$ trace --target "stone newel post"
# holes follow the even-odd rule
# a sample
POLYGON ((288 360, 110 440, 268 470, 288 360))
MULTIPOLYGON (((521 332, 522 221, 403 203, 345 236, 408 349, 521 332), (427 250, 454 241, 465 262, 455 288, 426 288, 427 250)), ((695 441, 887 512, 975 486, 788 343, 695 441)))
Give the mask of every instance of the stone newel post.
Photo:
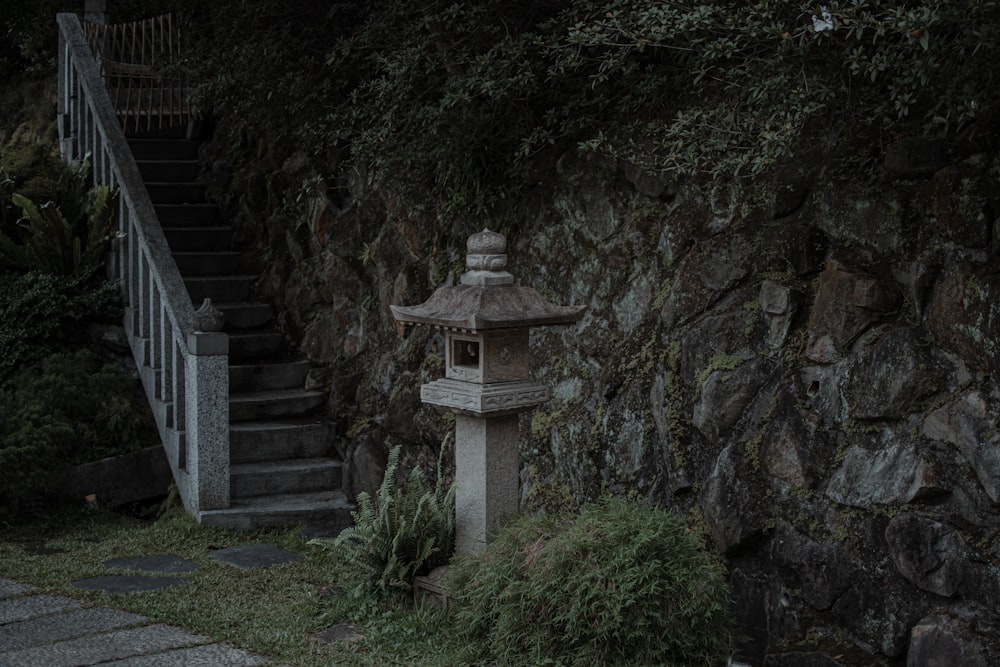
POLYGON ((514 277, 506 271, 506 238, 486 229, 468 238, 467 271, 457 286, 440 288, 423 304, 411 307, 391 306, 395 319, 401 323, 433 325, 445 330, 445 377, 421 386, 421 400, 456 413, 456 553, 464 555, 479 553, 506 520, 517 514, 519 507, 519 441, 518 414, 550 399, 550 388, 531 379, 528 345, 530 327, 573 323, 582 317, 585 306, 553 306, 532 288, 514 285, 514 277))

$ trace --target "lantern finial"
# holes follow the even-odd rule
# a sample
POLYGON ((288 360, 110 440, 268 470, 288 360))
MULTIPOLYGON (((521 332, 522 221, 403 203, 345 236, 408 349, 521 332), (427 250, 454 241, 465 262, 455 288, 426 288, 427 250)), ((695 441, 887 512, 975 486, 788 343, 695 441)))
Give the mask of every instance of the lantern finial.
POLYGON ((514 283, 513 276, 505 270, 507 262, 506 247, 506 240, 504 235, 485 229, 470 236, 467 242, 467 252, 466 261, 467 271, 461 278, 461 284, 466 285, 484 286, 491 285, 509 285, 514 283))

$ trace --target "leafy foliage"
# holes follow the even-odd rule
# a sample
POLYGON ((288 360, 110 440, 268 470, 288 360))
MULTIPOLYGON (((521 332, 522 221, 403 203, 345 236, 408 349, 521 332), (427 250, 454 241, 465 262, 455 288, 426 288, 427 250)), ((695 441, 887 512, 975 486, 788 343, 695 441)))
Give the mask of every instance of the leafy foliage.
MULTIPOLYGON (((34 201, 43 202, 54 201, 61 208, 69 209, 73 202, 79 202, 85 192, 82 170, 75 171, 61 160, 53 143, 42 141, 25 126, 14 133, 9 143, 0 150, 0 205, 12 205, 11 196, 16 192, 34 201)), ((4 213, 0 213, 0 223, 6 222, 8 206, 3 206, 4 213)))
POLYGON ((418 467, 414 468, 403 485, 397 485, 396 476, 401 448, 397 446, 390 452, 383 481, 375 498, 362 491, 357 498, 358 509, 352 513, 356 525, 344 530, 337 538, 312 540, 344 557, 361 577, 355 591, 360 594, 372 591, 382 593, 410 590, 414 577, 448 561, 454 547, 454 487, 445 489, 439 469, 438 479, 433 490, 427 487, 422 470, 418 467))
POLYGON ((135 410, 133 391, 135 384, 118 366, 103 362, 87 349, 49 355, 36 364, 22 368, 0 394, 0 507, 16 508, 25 498, 50 492, 55 489, 70 466, 141 448, 157 442, 150 415, 135 410))
POLYGON ((650 3, 637 0, 589 0, 574 3, 405 0, 398 2, 314 2, 292 5, 271 0, 241 0, 238 12, 201 3, 189 10, 201 18, 193 24, 203 105, 230 119, 248 118, 247 126, 282 127, 287 136, 323 155, 337 155, 338 168, 353 171, 412 209, 423 207, 450 215, 495 211, 538 183, 548 162, 575 145, 632 162, 653 171, 680 176, 754 176, 790 159, 806 145, 825 142, 854 125, 868 128, 877 141, 863 149, 876 152, 902 134, 972 138, 997 102, 995 61, 1000 54, 1000 5, 994 2, 954 3, 919 0, 885 4, 864 0, 830 3, 832 29, 817 31, 811 17, 820 14, 819 3, 758 0, 737 5, 724 1, 650 3))
POLYGON ((728 584, 721 558, 709 553, 675 515, 638 501, 606 498, 588 507, 573 521, 549 517, 523 518, 508 525, 478 558, 455 559, 448 584, 460 599, 456 620, 473 641, 482 641, 491 658, 502 664, 721 664, 731 649, 731 621, 728 611, 728 584))
POLYGON ((0 231, 0 270, 24 272, 34 270, 66 275, 77 273, 89 276, 94 274, 103 261, 103 256, 113 235, 116 193, 104 186, 99 186, 90 192, 87 214, 71 223, 59 208, 51 203, 40 207, 23 195, 16 193, 12 195, 12 202, 20 207, 26 217, 22 225, 21 244, 0 231))
POLYGON ((58 159, 54 146, 44 142, 30 141, 20 136, 0 153, 0 271, 26 272, 35 270, 63 274, 79 273, 92 276, 102 262, 104 253, 114 233, 117 191, 103 186, 90 187, 90 166, 89 157, 73 168, 58 159), (15 222, 12 210, 15 206, 23 216, 15 222))
MULTIPOLYGON (((656 170, 681 173, 756 174, 794 153, 809 126, 857 122, 875 124, 888 138, 892 133, 948 135, 969 127, 979 113, 997 102, 991 90, 996 74, 969 65, 992 61, 1000 48, 996 23, 1000 10, 996 3, 974 3, 970 6, 933 2, 878 3, 861 1, 831 4, 832 30, 817 30, 811 18, 821 12, 816 4, 758 1, 736 8, 725 2, 679 4, 611 3, 603 16, 585 15, 571 28, 564 50, 572 45, 590 52, 598 68, 587 76, 596 83, 617 70, 632 72, 643 62, 653 62, 662 71, 671 72, 667 89, 684 92, 681 102, 664 100, 664 112, 591 139, 588 146, 622 155, 656 170)), ((559 68, 580 68, 580 58, 571 51, 560 58, 559 68)))
POLYGON ((80 343, 80 327, 87 322, 118 322, 123 311, 116 284, 105 281, 95 283, 90 277, 79 274, 64 276, 35 272, 20 274, 0 274, 0 387, 9 382, 14 371, 52 352, 80 343))

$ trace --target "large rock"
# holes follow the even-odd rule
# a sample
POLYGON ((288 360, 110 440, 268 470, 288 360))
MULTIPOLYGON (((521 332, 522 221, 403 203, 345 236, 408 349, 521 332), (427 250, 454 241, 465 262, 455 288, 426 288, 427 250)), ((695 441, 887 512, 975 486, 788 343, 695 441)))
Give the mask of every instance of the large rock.
POLYGON ((864 345, 849 368, 846 381, 842 385, 842 391, 849 408, 849 416, 856 419, 897 419, 919 408, 921 401, 943 389, 947 378, 947 372, 941 360, 934 355, 917 330, 910 328, 895 328, 886 333, 864 341, 864 345))
POLYGON ((790 524, 782 523, 776 529, 770 544, 770 555, 775 566, 781 570, 784 586, 795 590, 802 599, 816 610, 823 611, 830 609, 839 597, 850 588, 857 574, 845 553, 842 544, 836 541, 816 542, 797 531, 790 524))
POLYGON ((899 306, 901 298, 894 285, 868 274, 851 270, 836 260, 829 260, 825 269, 820 275, 819 284, 808 325, 809 337, 806 353, 809 358, 820 363, 829 363, 843 354, 858 336, 899 306))
POLYGON ((693 251, 679 264, 670 293, 662 310, 663 321, 668 327, 681 325, 706 310, 747 276, 751 267, 752 257, 749 245, 743 236, 736 234, 714 239, 693 251))
MULTIPOLYGON (((875 572, 858 569, 847 590, 837 599, 832 608, 832 612, 853 635, 858 646, 870 646, 876 651, 892 658, 898 658, 904 655, 908 646, 910 629, 920 616, 910 597, 904 595, 892 584, 892 580, 880 573, 882 563, 874 563, 875 572)), ((879 664, 873 660, 857 664, 879 664)))
POLYGON ((905 208, 898 193, 891 190, 874 193, 871 188, 857 183, 839 183, 831 181, 817 191, 813 198, 815 205, 815 222, 830 238, 846 247, 852 247, 869 252, 871 258, 882 256, 901 250, 910 239, 904 227, 905 208))
POLYGON ((996 431, 997 418, 996 409, 990 409, 990 404, 995 405, 995 399, 987 403, 987 398, 981 391, 970 391, 945 404, 927 416, 923 423, 922 432, 926 437, 954 445, 971 465, 984 489, 994 502, 1000 502, 1000 435, 996 431))
POLYGON ((996 375, 1000 374, 1000 272, 966 262, 954 266, 946 272, 934 291, 927 315, 928 324, 932 333, 941 344, 955 352, 973 368, 996 375))
POLYGON ((915 210, 922 211, 926 233, 968 248, 985 248, 989 243, 993 218, 988 215, 987 200, 980 171, 968 165, 958 165, 944 168, 935 173, 931 180, 922 188, 915 201, 915 210))
POLYGON ((673 181, 661 174, 652 172, 630 162, 623 160, 619 162, 619 170, 625 180, 630 183, 638 194, 654 199, 667 199, 676 194, 677 186, 673 181))
POLYGON ((824 440, 818 434, 819 417, 798 407, 796 397, 786 390, 776 396, 771 408, 772 413, 771 418, 761 431, 760 461, 762 468, 771 476, 795 487, 809 487, 814 478, 810 471, 810 461, 822 456, 824 440))
POLYGON ((701 509, 709 532, 718 548, 725 553, 732 553, 747 545, 762 534, 766 523, 759 496, 751 486, 752 479, 748 476, 742 446, 733 443, 724 449, 717 458, 715 467, 703 486, 701 502, 701 509))
POLYGON ((677 387, 679 383, 674 374, 661 371, 654 377, 650 390, 649 401, 650 409, 654 422, 657 447, 660 451, 660 461, 666 472, 667 478, 667 486, 671 494, 687 491, 691 488, 691 482, 685 469, 685 461, 680 449, 681 445, 678 440, 684 421, 682 414, 683 406, 671 397, 670 390, 677 387))
POLYGON ((977 613, 965 608, 958 608, 950 610, 937 610, 926 616, 912 629, 906 667, 991 667, 996 664, 984 649, 984 637, 974 630, 978 624, 977 613))
POLYGON ((585 154, 575 151, 568 151, 557 160, 556 169, 569 187, 557 196, 554 206, 563 216, 569 227, 580 230, 588 239, 598 242, 606 241, 621 228, 629 214, 623 203, 620 192, 601 187, 613 178, 615 166, 594 153, 585 154))
POLYGON ((917 587, 944 597, 952 597, 958 593, 963 585, 966 549, 961 537, 951 528, 938 522, 909 513, 901 513, 890 521, 885 531, 885 538, 894 563, 901 574, 917 587))
POLYGON ((940 483, 932 465, 919 454, 916 443, 891 432, 886 432, 886 437, 872 448, 854 444, 845 451, 842 464, 831 476, 825 495, 835 502, 856 507, 867 508, 876 505, 889 505, 904 504, 942 491, 940 483))
POLYGON ((712 365, 712 360, 722 357, 736 357, 747 359, 752 356, 751 346, 746 337, 748 311, 742 310, 709 315, 689 327, 682 340, 679 368, 681 377, 686 385, 694 387, 698 377, 712 365))
POLYGON ((700 388, 700 397, 694 406, 692 422, 708 440, 718 445, 727 437, 767 378, 769 364, 762 360, 756 359, 742 364, 735 369, 711 371, 700 388))
POLYGON ((764 280, 761 284, 759 296, 759 301, 764 319, 767 326, 767 346, 773 349, 780 348, 786 341, 794 318, 798 309, 798 293, 790 287, 771 280, 764 280))
POLYGON ((633 383, 610 402, 601 423, 602 446, 604 462, 602 474, 606 482, 611 480, 645 490, 655 467, 650 460, 655 454, 650 439, 651 433, 646 432, 645 421, 648 415, 646 398, 649 394, 641 383, 633 383))

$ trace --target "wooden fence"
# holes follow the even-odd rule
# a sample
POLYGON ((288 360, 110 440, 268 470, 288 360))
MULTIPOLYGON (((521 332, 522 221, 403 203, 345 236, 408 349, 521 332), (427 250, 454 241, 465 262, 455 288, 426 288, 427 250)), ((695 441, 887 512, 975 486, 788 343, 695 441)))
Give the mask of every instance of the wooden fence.
POLYGON ((186 81, 175 72, 181 60, 180 32, 175 25, 171 13, 148 19, 111 25, 83 22, 87 41, 97 59, 116 114, 126 133, 135 133, 187 123, 193 112, 189 102, 186 81))

